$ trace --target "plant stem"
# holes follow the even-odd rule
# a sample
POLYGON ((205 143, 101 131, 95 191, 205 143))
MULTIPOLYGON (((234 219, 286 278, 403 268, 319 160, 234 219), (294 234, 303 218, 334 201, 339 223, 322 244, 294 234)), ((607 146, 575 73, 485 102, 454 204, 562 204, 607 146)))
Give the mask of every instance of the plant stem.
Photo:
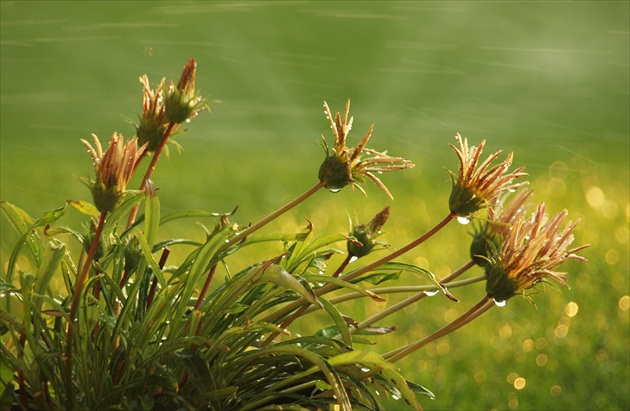
POLYGON ((93 261, 100 239, 105 222, 107 214, 106 212, 101 212, 92 243, 82 269, 75 283, 71 305, 67 329, 65 358, 66 364, 66 399, 67 409, 74 409, 74 399, 72 379, 72 351, 73 329, 76 316, 82 291, 93 261))
MULTIPOLYGON (((350 329, 351 333, 359 331, 388 316, 418 301, 428 295, 426 291, 421 291, 395 304, 357 324, 355 328, 350 329)), ((474 261, 471 260, 440 281, 441 284, 446 284, 456 278, 464 272, 475 265, 474 261)))
MULTIPOLYGON (((434 285, 418 285, 416 286, 395 286, 376 288, 368 290, 375 294, 380 295, 402 293, 415 293, 439 291, 438 287, 434 285)), ((368 297, 364 294, 359 292, 349 292, 349 293, 333 297, 328 300, 331 304, 336 305, 340 303, 356 299, 368 297)), ((448 283, 449 288, 456 288, 464 286, 486 280, 487 276, 484 274, 481 275, 462 280, 451 282, 448 283)), ((316 311, 319 309, 311 305, 305 313, 308 314, 316 311)))
MULTIPOLYGON (((154 276, 149 292, 146 303, 146 307, 148 310, 154 299, 157 288, 157 277, 154 276)), ((159 269, 163 269, 170 253, 170 249, 166 247, 163 250, 162 254, 158 263, 159 269)))
POLYGON ((320 181, 298 197, 265 217, 228 240, 223 248, 223 250, 237 243, 259 229, 279 216, 283 214, 302 202, 312 195, 321 188, 325 186, 325 182, 320 181))
POLYGON ((200 293, 194 308, 196 310, 198 310, 202 304, 210 284, 214 276, 217 266, 216 262, 211 268, 207 276, 206 280, 202 289, 200 293))
MULTIPOLYGON (((451 212, 433 227, 422 235, 401 248, 371 263, 366 265, 359 269, 346 275, 341 277, 344 281, 349 281, 378 267, 406 253, 421 244, 436 233, 455 217, 455 213, 451 212)), ((288 313, 305 304, 309 304, 303 297, 281 308, 264 317, 261 321, 266 322, 272 322, 276 319, 288 313)), ((317 296, 320 296, 336 289, 338 287, 333 284, 327 284, 313 293, 317 296)))
POLYGON ((383 357, 390 362, 395 362, 409 355, 425 345, 442 337, 458 329, 487 311, 495 305, 490 296, 486 295, 476 304, 458 318, 430 335, 420 340, 384 354, 383 357))
MULTIPOLYGON (((154 171, 162 151, 166 144, 171 134, 177 125, 178 123, 170 122, 167 127, 160 143, 156 149, 153 155, 151 162, 148 167, 143 179, 139 190, 142 191, 145 189, 147 182, 151 177, 154 171)), ((138 204, 131 210, 127 224, 128 229, 135 221, 138 212, 139 204, 138 204)), ((135 172, 135 169, 139 163, 138 161, 134 170, 135 172)))
POLYGON ((333 274, 332 277, 335 278, 339 277, 343 272, 347 266, 354 257, 353 255, 349 254, 347 256, 337 269, 333 274))

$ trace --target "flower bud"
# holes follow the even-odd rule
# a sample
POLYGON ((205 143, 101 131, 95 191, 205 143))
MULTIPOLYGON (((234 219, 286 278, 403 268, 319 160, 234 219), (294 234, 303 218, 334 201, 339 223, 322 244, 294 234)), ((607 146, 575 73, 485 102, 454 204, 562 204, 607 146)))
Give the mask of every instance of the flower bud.
POLYGON ((189 59, 185 65, 184 69, 176 88, 171 81, 168 85, 165 102, 165 115, 168 120, 173 123, 180 124, 195 117, 201 111, 207 108, 205 101, 195 90, 196 62, 194 59, 189 59))
POLYGON ((387 220, 390 213, 390 207, 388 206, 375 215, 375 216, 369 223, 362 225, 358 225, 354 227, 350 235, 351 239, 347 243, 347 248, 349 255, 359 258, 368 255, 373 250, 376 245, 385 245, 374 240, 381 234, 380 230, 387 220))

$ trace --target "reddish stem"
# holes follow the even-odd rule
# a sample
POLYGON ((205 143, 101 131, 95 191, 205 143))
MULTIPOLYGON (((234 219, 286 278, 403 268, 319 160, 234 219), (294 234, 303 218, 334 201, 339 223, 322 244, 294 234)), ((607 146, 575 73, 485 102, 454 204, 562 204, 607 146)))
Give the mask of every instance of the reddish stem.
POLYGON ((87 258, 75 284, 72 299, 66 338, 66 350, 65 354, 66 366, 66 399, 67 409, 74 409, 74 397, 72 385, 72 346, 74 321, 75 321, 81 294, 97 250, 107 214, 106 212, 101 212, 94 236, 87 258))
POLYGON ((204 299, 210 284, 214 276, 217 266, 216 264, 211 267, 211 268, 207 276, 206 280, 198 298, 194 308, 196 310, 198 310, 203 302, 204 299))
MULTIPOLYGON (((157 277, 154 277, 152 281, 151 288, 148 295, 147 300, 147 310, 151 305, 153 300, 156 292, 157 286, 157 277)), ((162 254, 158 263, 159 268, 162 270, 170 253, 170 248, 164 248, 162 254)))
MULTIPOLYGON (((150 179, 154 171, 158 161, 161 153, 167 142, 172 132, 178 123, 170 122, 166 129, 163 137, 160 143, 156 149, 152 158, 151 162, 148 167, 143 179, 139 190, 142 191, 145 189, 148 179, 150 179)), ((130 227, 135 221, 138 212, 139 204, 131 210, 128 221, 127 227, 130 227)), ((138 167, 139 161, 137 161, 134 170, 138 167)))

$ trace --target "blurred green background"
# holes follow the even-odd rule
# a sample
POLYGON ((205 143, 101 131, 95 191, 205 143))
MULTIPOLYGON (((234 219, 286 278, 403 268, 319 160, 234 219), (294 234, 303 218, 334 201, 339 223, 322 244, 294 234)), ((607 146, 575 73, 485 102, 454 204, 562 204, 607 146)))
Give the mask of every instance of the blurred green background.
MULTIPOLYGON (((526 165, 536 201, 546 201, 553 214, 567 207, 571 218, 583 219, 576 232, 576 244, 592 244, 583 253, 591 262, 566 264, 571 290, 546 289, 535 297, 536 307, 519 297, 400 363, 404 375, 436 392, 436 400, 422 400, 424 409, 630 410, 629 389, 629 77, 629 3, 625 1, 537 2, 262 2, 61 2, 2 0, 1 5, 0 198, 18 205, 35 217, 69 199, 89 199, 89 192, 78 180, 93 173, 91 161, 79 140, 95 133, 106 141, 115 130, 131 138, 134 129, 130 123, 141 110, 139 75, 146 73, 154 84, 163 76, 177 80, 187 58, 198 59, 197 86, 214 100, 211 114, 204 113, 190 124, 189 131, 176 139, 186 150, 162 160, 154 177, 165 212, 187 207, 225 213, 240 205, 234 220, 246 225, 314 185, 323 153, 318 144, 322 132, 331 141, 321 102, 325 99, 335 111, 350 97, 355 121, 349 144, 356 144, 373 121, 376 127, 369 147, 414 160, 415 169, 382 176, 396 199, 392 202, 372 185, 366 198, 348 189, 334 195, 323 191, 266 230, 296 231, 310 218, 319 232, 347 230, 348 214, 365 222, 388 203, 393 211, 382 239, 397 247, 416 237, 446 214, 450 182, 444 168, 457 169, 456 158, 448 146, 457 131, 475 144, 487 138, 487 151, 514 151, 516 165, 526 165)), ((461 301, 458 305, 436 295, 380 323, 400 326, 394 338, 383 338, 374 348, 384 353, 402 342, 420 338, 455 318, 483 295, 483 284, 454 291, 461 301)), ((442 276, 466 262, 470 228, 453 222, 434 239, 400 260, 419 264, 442 276)), ((360 319, 399 299, 393 296, 388 303, 355 302, 341 308, 360 319)), ((4 268, 15 237, 2 218, 1 260, 4 268)), ((198 225, 164 228, 162 235, 202 236, 198 225)), ((257 251, 252 249, 252 261, 270 256, 257 251)), ((80 224, 75 213, 65 223, 80 224)))

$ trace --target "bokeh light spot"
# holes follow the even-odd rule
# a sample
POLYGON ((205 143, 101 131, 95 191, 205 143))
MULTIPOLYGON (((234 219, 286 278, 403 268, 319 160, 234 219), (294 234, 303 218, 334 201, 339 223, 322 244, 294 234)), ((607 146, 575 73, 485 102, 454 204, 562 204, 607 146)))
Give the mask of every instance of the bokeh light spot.
POLYGON ((539 354, 536 358, 536 363, 537 365, 542 367, 546 365, 548 361, 548 356, 544 354, 539 354))
POLYGON ((614 265, 618 262, 619 258, 619 252, 615 249, 610 249, 605 253, 605 258, 606 262, 610 265, 614 265))
POLYGON ((605 198, 604 192, 602 190, 599 186, 592 186, 587 189, 586 194, 586 198, 589 205, 594 209, 598 209, 604 204, 605 198))
POLYGON ((562 390, 560 386, 556 385, 555 385, 551 387, 550 391, 550 395, 554 397, 556 397, 560 395, 562 390))
POLYGON ((516 379, 513 384, 514 388, 518 390, 522 390, 526 385, 526 380, 522 377, 520 377, 516 379))
POLYGON ((535 346, 534 343, 534 341, 530 339, 523 340, 522 347, 525 352, 529 352, 533 350, 535 346))
POLYGON ((578 314, 579 307, 577 303, 573 302, 569 302, 566 306, 564 311, 565 315, 572 318, 573 317, 578 314))
POLYGON ((557 326, 555 330, 555 336, 558 338, 564 338, 567 336, 569 328, 568 326, 564 324, 561 324, 557 326))
POLYGON ((624 295, 619 299, 618 306, 621 311, 628 311, 630 308, 630 296, 626 295, 624 295))
POLYGON ((508 373, 507 380, 508 383, 513 385, 515 380, 518 378, 518 374, 514 372, 513 372, 509 374, 508 373))

